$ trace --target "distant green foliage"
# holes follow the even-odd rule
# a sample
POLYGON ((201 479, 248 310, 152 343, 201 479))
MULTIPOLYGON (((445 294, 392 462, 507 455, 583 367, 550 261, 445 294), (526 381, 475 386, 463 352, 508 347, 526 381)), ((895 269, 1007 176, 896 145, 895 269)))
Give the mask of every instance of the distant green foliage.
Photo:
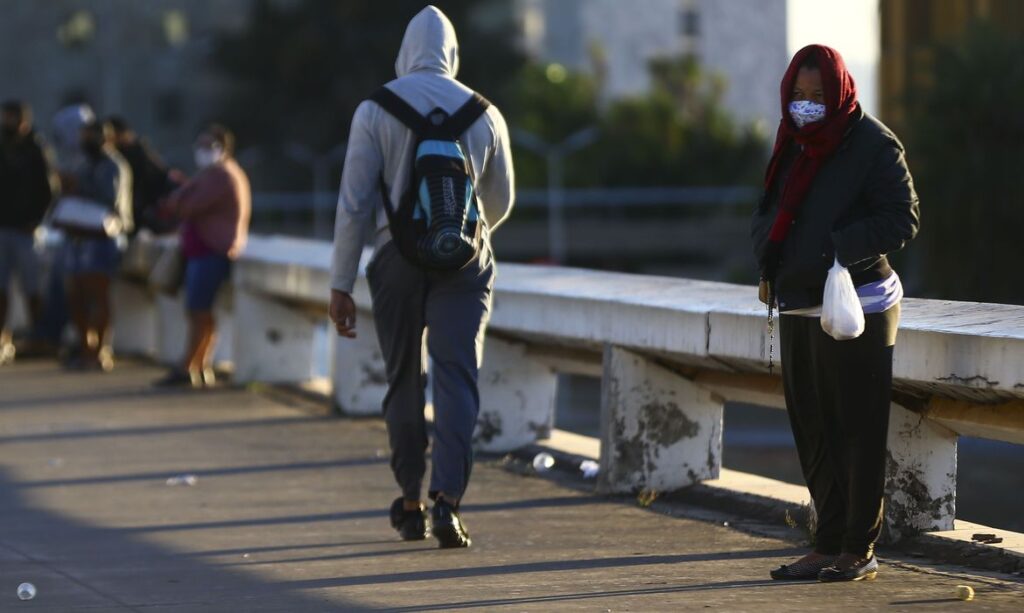
MULTIPOLYGON (((720 102, 724 86, 717 78, 707 75, 693 58, 658 59, 651 64, 652 88, 649 94, 601 103, 598 82, 587 76, 572 72, 560 83, 550 83, 542 67, 528 65, 516 80, 520 85, 511 119, 516 126, 543 137, 549 142, 558 142, 575 131, 591 125, 599 128, 600 137, 593 145, 571 156, 567 163, 567 182, 573 187, 622 186, 737 185, 759 183, 766 159, 766 135, 756 133, 751 126, 739 127, 720 102)), ((534 154, 525 151, 516 159, 520 182, 524 187, 545 185, 544 165, 534 154)))
POLYGON ((598 103, 599 87, 594 79, 581 73, 565 72, 563 81, 555 82, 549 81, 547 67, 534 63, 528 63, 512 80, 515 84, 511 96, 509 108, 505 110, 509 123, 517 128, 534 134, 549 142, 558 142, 577 131, 595 124, 599 119, 598 103))
MULTIPOLYGON (((537 136, 549 143, 557 143, 579 130, 600 124, 600 112, 598 108, 599 84, 589 76, 573 72, 566 72, 562 81, 554 82, 549 79, 547 67, 534 63, 526 64, 513 80, 515 84, 509 105, 503 109, 512 132, 517 183, 522 187, 540 187, 546 185, 546 169, 544 160, 525 148, 515 147, 517 131, 525 131, 537 136)), ((568 158, 567 179, 570 185, 593 185, 593 179, 589 176, 581 180, 580 174, 590 175, 579 162, 585 151, 568 158)))
POLYGON ((649 96, 619 101, 610 107, 602 125, 604 132, 601 175, 609 185, 733 185, 758 183, 762 175, 766 158, 765 135, 757 135, 751 127, 739 127, 720 101, 724 88, 719 79, 705 73, 694 59, 686 57, 652 62, 653 89, 649 96))
POLYGON ((915 116, 908 144, 922 207, 921 249, 916 250, 929 294, 951 299, 1024 304, 1024 280, 1021 233, 1024 228, 1024 61, 1024 41, 980 24, 972 29, 960 44, 942 50, 936 59, 935 85, 925 95, 915 116))

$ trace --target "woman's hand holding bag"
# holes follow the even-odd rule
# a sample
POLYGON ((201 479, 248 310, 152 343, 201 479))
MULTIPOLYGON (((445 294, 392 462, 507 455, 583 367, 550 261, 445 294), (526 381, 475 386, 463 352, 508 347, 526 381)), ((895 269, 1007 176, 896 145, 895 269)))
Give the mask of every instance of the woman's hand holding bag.
POLYGON ((849 340, 857 338, 864 332, 865 324, 864 312, 848 269, 842 266, 836 258, 834 265, 830 270, 827 277, 823 298, 821 322, 822 329, 836 340, 849 340))

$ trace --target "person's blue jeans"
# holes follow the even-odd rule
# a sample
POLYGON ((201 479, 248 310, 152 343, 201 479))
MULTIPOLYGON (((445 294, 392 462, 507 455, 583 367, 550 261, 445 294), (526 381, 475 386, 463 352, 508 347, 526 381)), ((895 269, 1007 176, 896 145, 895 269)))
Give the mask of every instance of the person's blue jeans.
POLYGON ((5 228, 0 228, 0 293, 7 293, 13 276, 17 276, 22 290, 26 296, 37 296, 40 291, 40 259, 34 248, 34 239, 31 232, 5 228))
POLYGON ((102 274, 111 277, 116 276, 120 263, 121 253, 116 239, 103 237, 75 237, 68 240, 65 250, 65 271, 70 275, 102 274))
POLYGON ((204 312, 212 310, 219 289, 230 276, 231 262, 229 258, 223 255, 216 254, 186 259, 185 277, 186 307, 190 312, 204 312))

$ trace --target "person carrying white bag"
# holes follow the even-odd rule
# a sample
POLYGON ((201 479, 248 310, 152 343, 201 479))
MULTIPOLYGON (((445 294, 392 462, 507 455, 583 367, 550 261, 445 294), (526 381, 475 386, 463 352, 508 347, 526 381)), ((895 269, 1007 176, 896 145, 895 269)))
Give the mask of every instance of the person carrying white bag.
POLYGON ((864 312, 848 269, 840 264, 837 258, 829 271, 824 290, 821 317, 822 330, 838 341, 856 339, 864 332, 865 324, 864 312))
POLYGON ((814 44, 796 53, 781 83, 782 119, 766 176, 764 196, 752 219, 752 242, 760 265, 762 299, 768 306, 770 323, 775 309, 779 310, 780 344, 786 403, 803 472, 818 519, 812 552, 769 573, 777 580, 851 581, 874 578, 879 571, 873 548, 882 527, 887 434, 892 387, 892 361, 903 289, 886 256, 916 237, 919 225, 918 201, 900 142, 887 127, 860 108, 854 83, 838 51, 814 44))

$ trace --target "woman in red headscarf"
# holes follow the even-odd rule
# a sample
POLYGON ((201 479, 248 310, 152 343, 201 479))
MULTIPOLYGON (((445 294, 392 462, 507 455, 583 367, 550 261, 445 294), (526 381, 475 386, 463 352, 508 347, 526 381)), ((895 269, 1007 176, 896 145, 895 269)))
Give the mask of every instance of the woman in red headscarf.
POLYGON ((902 286, 885 255, 900 249, 917 234, 919 222, 918 201, 900 142, 886 126, 860 108, 854 83, 838 51, 814 44, 796 53, 781 83, 782 119, 766 175, 764 196, 752 220, 752 238, 762 277, 762 298, 780 312, 781 352, 786 403, 804 476, 814 502, 817 518, 814 552, 771 572, 774 579, 838 581, 875 578, 878 568, 873 546, 881 531, 893 351, 899 319, 902 286), (838 341, 829 336, 819 324, 827 272, 836 260, 850 271, 865 313, 865 331, 857 339, 838 341))

